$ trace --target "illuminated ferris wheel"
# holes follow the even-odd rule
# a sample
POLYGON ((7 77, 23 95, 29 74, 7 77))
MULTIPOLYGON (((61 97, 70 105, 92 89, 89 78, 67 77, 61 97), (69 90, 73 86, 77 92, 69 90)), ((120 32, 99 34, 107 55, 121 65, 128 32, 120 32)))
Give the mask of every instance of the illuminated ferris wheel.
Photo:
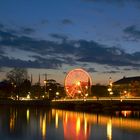
POLYGON ((84 70, 79 68, 80 69, 75 69, 69 72, 66 77, 65 80, 65 88, 67 95, 73 98, 76 97, 84 97, 89 95, 90 93, 90 89, 92 82, 92 81, 88 73, 84 70))

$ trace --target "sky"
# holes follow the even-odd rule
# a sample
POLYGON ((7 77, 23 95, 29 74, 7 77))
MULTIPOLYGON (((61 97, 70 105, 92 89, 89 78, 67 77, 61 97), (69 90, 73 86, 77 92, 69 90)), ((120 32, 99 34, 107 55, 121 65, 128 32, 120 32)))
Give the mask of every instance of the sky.
POLYGON ((67 73, 71 70, 77 68, 82 68, 87 71, 90 75, 94 84, 100 83, 101 84, 107 84, 110 76, 114 82, 124 76, 128 77, 133 76, 139 76, 140 66, 140 0, 0 0, 0 76, 0 80, 2 80, 8 71, 15 67, 27 68, 29 75, 33 73, 34 82, 37 82, 39 73, 40 74, 43 82, 44 74, 48 73, 48 78, 52 78, 63 84, 67 73))

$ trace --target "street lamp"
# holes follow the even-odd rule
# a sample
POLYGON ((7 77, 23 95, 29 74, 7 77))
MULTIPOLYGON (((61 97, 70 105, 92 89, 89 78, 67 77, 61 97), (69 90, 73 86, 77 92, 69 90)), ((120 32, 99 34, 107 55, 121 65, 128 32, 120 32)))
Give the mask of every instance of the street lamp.
POLYGON ((109 79, 109 86, 108 91, 110 95, 113 95, 112 86, 113 86, 111 76, 109 79))
POLYGON ((59 92, 57 90, 56 94, 56 98, 60 97, 59 96, 59 92))
POLYGON ((59 94, 59 92, 56 92, 57 97, 59 94))
POLYGON ((44 80, 45 88, 45 95, 46 93, 46 88, 47 80, 44 80))

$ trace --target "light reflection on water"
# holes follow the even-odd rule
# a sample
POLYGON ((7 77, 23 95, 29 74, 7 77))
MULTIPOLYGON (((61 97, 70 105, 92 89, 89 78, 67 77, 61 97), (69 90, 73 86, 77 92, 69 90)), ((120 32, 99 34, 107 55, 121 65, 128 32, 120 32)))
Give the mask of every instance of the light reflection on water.
POLYGON ((136 111, 122 111, 114 112, 113 115, 106 115, 94 113, 83 113, 71 111, 68 111, 53 109, 30 107, 31 108, 25 107, 4 107, 0 106, 0 139, 7 140, 32 140, 30 139, 39 140, 49 140, 54 139, 61 140, 92 140, 90 139, 97 140, 121 140, 128 139, 126 140, 136 139, 140 139, 140 112, 136 111))

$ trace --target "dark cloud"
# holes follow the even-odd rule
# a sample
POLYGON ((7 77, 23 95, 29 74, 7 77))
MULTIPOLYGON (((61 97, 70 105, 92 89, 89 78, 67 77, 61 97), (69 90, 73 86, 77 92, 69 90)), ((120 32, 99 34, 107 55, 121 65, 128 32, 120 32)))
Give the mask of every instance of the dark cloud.
POLYGON ((87 68, 85 69, 89 72, 98 72, 94 69, 96 68, 87 68))
POLYGON ((38 67, 45 68, 58 68, 62 67, 63 64, 74 65, 78 65, 80 66, 84 64, 86 68, 89 68, 88 72, 89 71, 95 72, 95 69, 89 67, 88 65, 86 66, 87 63, 96 63, 110 66, 115 67, 126 66, 130 66, 135 68, 139 68, 140 66, 140 52, 138 52, 131 54, 126 53, 125 51, 119 48, 115 47, 109 47, 94 41, 78 40, 70 40, 64 35, 55 34, 51 34, 52 37, 63 40, 60 42, 55 41, 39 40, 25 36, 21 36, 15 35, 10 32, 2 31, 0 31, 0 49, 1 53, 0 62, 0 66, 7 66, 12 67, 16 65, 19 66, 29 67, 40 68, 38 67), (6 55, 3 55, 4 51, 2 46, 18 49, 30 52, 37 54, 38 55, 30 56, 30 57, 34 58, 33 61, 25 61, 17 59, 6 57, 6 55))
POLYGON ((36 57, 36 60, 32 61, 31 60, 27 61, 26 61, 19 59, 10 58, 6 56, 1 56, 0 59, 0 67, 15 67, 30 68, 40 68, 55 69, 61 67, 62 62, 61 61, 54 58, 52 59, 44 59, 40 57, 36 57))
POLYGON ((4 27, 4 25, 0 23, 0 29, 3 29, 4 27))
POLYGON ((56 39, 60 39, 64 41, 69 38, 65 35, 59 34, 50 34, 50 36, 56 39))
POLYGON ((13 34, 10 34, 12 33, 5 31, 7 32, 0 30, 0 44, 2 45, 6 45, 7 44, 11 45, 11 42, 12 40, 17 38, 18 37, 13 34))
POLYGON ((140 57, 139 53, 129 54, 126 53, 122 50, 118 48, 111 48, 105 47, 102 45, 92 41, 88 42, 89 41, 81 40, 83 41, 79 41, 81 46, 82 47, 78 48, 77 56, 80 57, 76 60, 78 61, 81 62, 94 62, 100 64, 106 64, 112 66, 128 66, 130 65, 139 67, 140 65, 139 63, 140 57))
POLYGON ((127 27, 123 30, 126 36, 125 35, 125 39, 129 40, 133 41, 131 40, 135 41, 139 39, 140 39, 140 30, 138 29, 137 28, 135 25, 131 25, 133 26, 129 26, 127 27))
POLYGON ((26 34, 31 34, 35 32, 35 29, 31 28, 22 27, 21 29, 21 33, 26 34))
POLYGON ((13 34, 16 35, 20 35, 20 36, 24 34, 27 35, 31 34, 35 32, 35 29, 28 27, 23 27, 12 29, 10 27, 10 29, 6 26, 1 23, 0 24, 0 28, 1 34, 3 30, 3 34, 4 32, 13 36, 13 34))
POLYGON ((53 69, 60 68, 64 62, 62 61, 64 60, 60 60, 55 57, 53 58, 48 58, 50 57, 44 58, 40 56, 31 56, 34 57, 36 62, 38 62, 41 68, 49 68, 53 69))
POLYGON ((120 73, 120 71, 104 71, 103 73, 113 74, 120 73))
POLYGON ((127 71, 133 71, 134 70, 139 71, 140 69, 140 67, 132 67, 130 68, 125 68, 122 70, 127 71))
POLYGON ((62 22, 62 24, 66 25, 70 25, 74 23, 69 19, 63 19, 62 22))

